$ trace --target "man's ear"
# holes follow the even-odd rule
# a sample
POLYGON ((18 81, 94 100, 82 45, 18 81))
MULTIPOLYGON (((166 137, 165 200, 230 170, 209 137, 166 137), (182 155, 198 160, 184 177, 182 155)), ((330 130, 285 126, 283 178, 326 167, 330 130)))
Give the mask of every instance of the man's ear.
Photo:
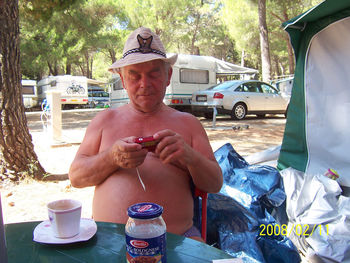
POLYGON ((166 85, 167 87, 170 83, 171 77, 172 77, 173 69, 170 65, 168 69, 168 74, 167 85, 166 85))
POLYGON ((121 70, 119 70, 118 73, 121 79, 123 88, 126 89, 125 86, 124 80, 121 70))

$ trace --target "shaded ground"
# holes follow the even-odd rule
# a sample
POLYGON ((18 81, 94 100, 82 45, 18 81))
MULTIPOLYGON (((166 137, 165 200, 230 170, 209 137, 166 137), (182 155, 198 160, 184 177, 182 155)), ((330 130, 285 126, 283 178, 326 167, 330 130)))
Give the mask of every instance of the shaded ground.
POLYGON ((231 143, 235 149, 240 155, 244 156, 261 151, 274 146, 280 145, 282 142, 285 123, 285 118, 281 115, 272 115, 265 118, 258 118, 252 115, 241 121, 233 121, 229 118, 223 116, 218 118, 216 122, 216 128, 213 128, 212 122, 202 118, 200 119, 203 125, 206 130, 213 149, 214 151, 222 145, 226 143, 231 143))
MULTIPOLYGON (((88 125, 91 120, 95 115, 103 109, 86 109, 82 110, 76 110, 62 111, 62 130, 73 129, 85 129, 88 125)), ((27 112, 26 115, 29 128, 31 132, 43 132, 43 123, 41 119, 41 112, 27 112)))

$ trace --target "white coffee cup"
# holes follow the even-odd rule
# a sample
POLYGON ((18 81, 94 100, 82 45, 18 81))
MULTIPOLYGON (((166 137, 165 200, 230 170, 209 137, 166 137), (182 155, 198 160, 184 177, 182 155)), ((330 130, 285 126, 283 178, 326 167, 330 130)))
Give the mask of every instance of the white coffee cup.
POLYGON ((59 200, 53 201, 47 204, 49 218, 52 230, 55 237, 62 238, 69 238, 74 236, 78 234, 80 229, 80 224, 82 204, 79 201, 70 199, 63 199, 59 200))

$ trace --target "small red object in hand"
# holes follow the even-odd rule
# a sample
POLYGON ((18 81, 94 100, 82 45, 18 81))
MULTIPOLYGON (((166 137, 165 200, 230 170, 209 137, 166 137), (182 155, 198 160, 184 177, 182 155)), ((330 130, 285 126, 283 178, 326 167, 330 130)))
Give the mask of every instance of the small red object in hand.
POLYGON ((149 136, 147 137, 140 137, 135 139, 135 143, 141 144, 142 146, 142 148, 146 148, 149 151, 154 152, 157 144, 158 142, 155 140, 154 140, 153 136, 149 136))

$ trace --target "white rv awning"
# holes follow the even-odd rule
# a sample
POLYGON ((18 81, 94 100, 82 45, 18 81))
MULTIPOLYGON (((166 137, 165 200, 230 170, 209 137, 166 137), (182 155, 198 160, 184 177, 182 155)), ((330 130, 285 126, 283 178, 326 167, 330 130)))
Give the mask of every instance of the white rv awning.
POLYGON ((213 59, 215 60, 216 64, 216 71, 218 75, 224 75, 243 74, 257 74, 258 72, 258 70, 253 69, 245 67, 240 66, 238 65, 214 58, 213 59))
MULTIPOLYGON (((187 55, 189 54, 178 54, 178 58, 174 66, 180 68, 203 69, 210 69, 216 72, 217 75, 225 75, 246 74, 254 74, 258 73, 258 70, 253 69, 233 64, 216 58, 211 56, 187 55)), ((172 54, 167 55, 173 55, 172 54)))
POLYGON ((88 84, 91 85, 102 85, 106 83, 104 82, 93 79, 87 79, 88 84))

